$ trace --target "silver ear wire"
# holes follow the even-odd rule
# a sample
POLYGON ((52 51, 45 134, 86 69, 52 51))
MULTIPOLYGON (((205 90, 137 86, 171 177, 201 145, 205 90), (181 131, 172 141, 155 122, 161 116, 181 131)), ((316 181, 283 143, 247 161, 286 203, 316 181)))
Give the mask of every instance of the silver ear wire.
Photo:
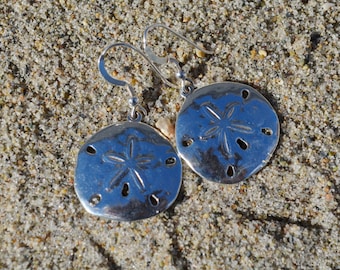
POLYGON ((153 70, 157 73, 164 83, 174 86, 174 85, 170 82, 162 75, 160 71, 153 63, 152 59, 149 59, 147 54, 144 53, 139 49, 132 45, 128 43, 122 42, 117 42, 109 45, 104 49, 100 56, 98 60, 98 67, 101 74, 105 80, 106 80, 110 83, 119 86, 125 86, 129 85, 129 89, 128 89, 132 96, 134 96, 134 92, 131 93, 131 89, 133 92, 133 90, 132 86, 128 84, 128 82, 121 80, 116 79, 110 75, 107 71, 105 67, 105 62, 104 58, 108 50, 114 47, 119 47, 119 46, 128 48, 133 50, 140 54, 149 64, 153 70))
POLYGON ((131 97, 129 101, 130 106, 131 104, 132 110, 128 118, 131 121, 141 121, 141 116, 139 112, 140 110, 144 114, 146 113, 145 109, 139 104, 134 89, 131 84, 126 81, 117 79, 110 75, 105 66, 105 62, 104 58, 109 49, 116 47, 125 47, 133 50, 140 54, 149 64, 154 71, 155 71, 165 84, 169 85, 172 87, 177 87, 170 82, 162 75, 160 71, 153 63, 146 54, 145 54, 139 49, 128 43, 122 42, 117 42, 109 45, 104 49, 100 56, 98 60, 98 65, 99 71, 103 78, 110 83, 114 85, 126 87, 131 97))
MULTIPOLYGON (((162 24, 156 24, 151 25, 145 29, 143 36, 143 46, 145 53, 149 58, 153 62, 159 65, 162 65, 168 63, 174 63, 177 70, 176 77, 181 80, 181 94, 184 98, 193 91, 194 87, 192 80, 186 77, 184 72, 180 65, 178 60, 170 56, 161 57, 156 55, 148 45, 147 38, 149 31, 155 28, 163 28, 175 35, 177 37, 185 41, 197 49, 205 53, 209 54, 213 54, 214 52, 205 49, 199 46, 187 38, 180 34, 176 32, 167 26, 162 24)), ((172 86, 166 83, 168 86, 172 86)))
POLYGON ((145 29, 143 36, 143 47, 146 54, 151 60, 152 61, 158 64, 164 64, 168 62, 171 58, 170 56, 162 57, 157 56, 151 49, 147 44, 147 36, 149 31, 154 29, 157 28, 163 28, 170 32, 180 39, 184 40, 192 46, 201 51, 208 54, 213 54, 214 52, 199 46, 192 41, 180 34, 173 30, 169 27, 165 25, 156 23, 149 26, 145 29))

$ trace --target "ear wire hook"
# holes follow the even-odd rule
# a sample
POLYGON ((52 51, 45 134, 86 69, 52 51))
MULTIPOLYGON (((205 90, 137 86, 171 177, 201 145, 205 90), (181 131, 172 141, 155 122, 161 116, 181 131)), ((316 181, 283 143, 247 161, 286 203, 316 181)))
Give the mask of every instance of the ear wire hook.
POLYGON ((173 87, 177 87, 170 82, 162 75, 160 71, 144 53, 140 50, 132 45, 128 43, 122 42, 117 42, 109 45, 104 49, 100 56, 98 60, 98 65, 99 71, 103 78, 110 83, 114 85, 126 87, 131 97, 129 100, 129 103, 132 107, 131 113, 128 117, 128 121, 140 121, 142 117, 139 111, 141 111, 145 116, 146 110, 138 103, 138 99, 135 93, 135 91, 131 84, 126 81, 117 79, 110 75, 105 66, 105 62, 104 58, 108 50, 114 47, 119 47, 119 46, 128 48, 133 50, 140 54, 150 65, 151 67, 158 75, 164 83, 173 87))
MULTIPOLYGON (((155 63, 160 65, 168 63, 174 63, 177 69, 176 77, 181 80, 181 95, 185 97, 192 92, 194 88, 193 81, 185 76, 185 73, 181 67, 180 62, 176 59, 170 56, 161 57, 156 55, 147 44, 147 36, 149 31, 157 27, 165 29, 173 34, 177 37, 185 41, 197 49, 205 53, 209 54, 213 54, 215 52, 207 50, 204 48, 199 46, 192 41, 180 34, 173 30, 169 27, 165 25, 156 23, 149 26, 145 29, 143 36, 143 47, 146 55, 155 63), (186 84, 189 83, 189 85, 186 84)), ((165 83, 169 86, 173 87, 172 85, 165 83)))

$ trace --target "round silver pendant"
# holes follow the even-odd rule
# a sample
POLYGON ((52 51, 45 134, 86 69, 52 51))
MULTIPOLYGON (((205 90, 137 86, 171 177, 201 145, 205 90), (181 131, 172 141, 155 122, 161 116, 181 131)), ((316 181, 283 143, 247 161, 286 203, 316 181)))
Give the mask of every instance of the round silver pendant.
POLYGON ((230 82, 225 82, 206 86, 195 91, 187 97, 178 116, 176 124, 176 140, 179 153, 194 171, 202 177, 215 182, 228 184, 242 181, 258 171, 266 165, 277 145, 279 138, 279 121, 276 113, 268 101, 255 89, 245 84, 230 82))
POLYGON ((180 189, 182 172, 181 161, 176 152, 168 141, 164 138, 153 128, 145 124, 137 122, 125 122, 112 125, 98 132, 87 141, 79 151, 75 176, 75 190, 82 204, 89 213, 99 216, 124 221, 129 221, 147 218, 155 215, 167 209, 175 200, 180 189))

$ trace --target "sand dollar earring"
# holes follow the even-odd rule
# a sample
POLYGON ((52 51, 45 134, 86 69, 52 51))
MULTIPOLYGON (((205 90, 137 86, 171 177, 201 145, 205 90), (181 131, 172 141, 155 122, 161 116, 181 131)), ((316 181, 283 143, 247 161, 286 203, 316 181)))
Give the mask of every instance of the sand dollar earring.
POLYGON ((178 61, 171 57, 158 57, 147 44, 147 35, 149 31, 157 27, 161 27, 169 31, 193 46, 207 53, 213 53, 200 47, 168 27, 161 24, 155 24, 150 26, 144 31, 143 44, 146 53, 153 62, 159 65, 167 63, 175 63, 178 72, 176 76, 181 80, 181 95, 186 99, 178 115, 176 123, 176 143, 179 154, 195 172, 204 178, 216 182, 230 184, 244 180, 257 172, 266 165, 276 148, 279 138, 279 121, 276 113, 271 105, 259 92, 249 85, 232 82, 226 82, 216 83, 196 89, 192 81, 186 77, 178 61))
POLYGON ((141 123, 142 115, 147 113, 139 103, 134 90, 130 84, 125 81, 114 79, 106 70, 104 59, 109 49, 120 46, 134 50, 146 59, 154 70, 158 73, 158 70, 139 49, 127 43, 113 43, 105 48, 100 57, 98 63, 100 74, 111 84, 125 87, 129 92, 131 96, 129 103, 132 108, 127 122, 116 123, 101 130, 88 139, 79 151, 75 173, 75 190, 82 204, 88 212, 95 215, 116 220, 129 221, 147 218, 166 210, 175 200, 179 192, 181 184, 181 161, 176 152, 168 141, 156 130, 147 124, 141 123))

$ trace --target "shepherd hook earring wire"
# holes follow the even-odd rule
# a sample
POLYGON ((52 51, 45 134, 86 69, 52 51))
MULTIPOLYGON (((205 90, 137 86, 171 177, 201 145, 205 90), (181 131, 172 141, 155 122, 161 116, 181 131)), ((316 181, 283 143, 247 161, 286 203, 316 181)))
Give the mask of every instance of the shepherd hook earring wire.
POLYGON ((126 47, 137 52, 147 60, 152 68, 159 74, 159 71, 140 50, 129 44, 121 42, 112 44, 106 47, 99 58, 98 65, 101 74, 110 84, 126 87, 131 96, 129 103, 132 109, 127 122, 116 123, 101 130, 90 138, 82 147, 79 152, 75 174, 75 190, 82 204, 88 212, 95 215, 120 221, 130 221, 148 218, 166 210, 175 200, 179 192, 181 184, 182 167, 180 159, 170 143, 153 128, 147 124, 141 123, 142 113, 147 113, 139 103, 132 86, 125 81, 115 79, 106 71, 104 58, 110 48, 117 47, 126 47))
POLYGON ((160 65, 167 63, 174 63, 178 71, 176 75, 182 81, 181 94, 186 99, 178 115, 176 123, 176 142, 178 151, 180 155, 196 173, 202 177, 215 182, 229 184, 236 183, 246 179, 257 172, 267 164, 278 144, 280 127, 277 115, 270 103, 256 90, 248 85, 234 82, 222 82, 205 86, 196 90, 192 81, 187 77, 176 59, 169 56, 165 57, 160 57, 154 54, 147 42, 148 31, 158 27, 164 28, 185 41, 206 53, 213 53, 199 47, 188 39, 162 24, 154 24, 144 29, 143 44, 145 52, 153 62, 160 65))

